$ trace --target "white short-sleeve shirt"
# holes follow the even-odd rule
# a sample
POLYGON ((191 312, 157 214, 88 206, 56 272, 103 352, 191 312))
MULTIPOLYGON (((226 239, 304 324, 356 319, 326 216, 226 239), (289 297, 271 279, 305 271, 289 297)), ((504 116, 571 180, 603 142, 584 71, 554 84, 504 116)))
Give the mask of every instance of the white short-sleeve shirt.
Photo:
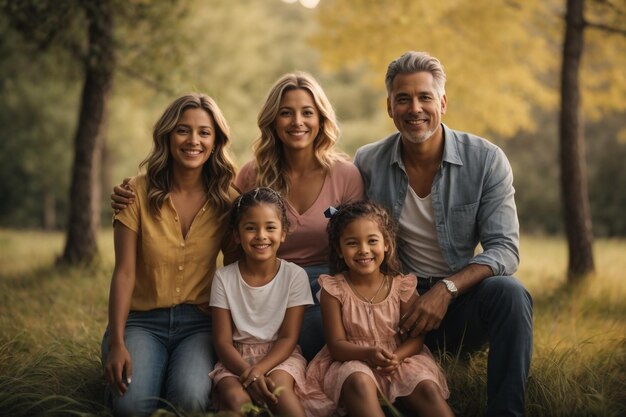
POLYGON ((313 301, 307 274, 304 269, 293 263, 280 260, 280 267, 275 277, 268 283, 260 287, 252 287, 245 282, 239 270, 239 261, 231 264, 216 271, 212 284, 210 306, 230 310, 234 326, 233 333, 233 341, 243 343, 257 343, 270 342, 276 340, 279 329, 283 321, 287 308, 303 305, 312 305, 313 301))

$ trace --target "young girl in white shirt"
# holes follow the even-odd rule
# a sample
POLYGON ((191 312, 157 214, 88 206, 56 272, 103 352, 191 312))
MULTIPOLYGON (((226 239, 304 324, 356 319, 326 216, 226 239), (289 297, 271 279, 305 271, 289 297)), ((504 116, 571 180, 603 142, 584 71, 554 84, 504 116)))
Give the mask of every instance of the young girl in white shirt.
POLYGON ((276 257, 276 253, 288 230, 288 224, 284 201, 277 192, 265 187, 259 187, 242 194, 233 204, 230 216, 230 225, 234 234, 235 241, 241 245, 244 254, 241 260, 218 270, 213 280, 210 303, 212 310, 214 346, 220 361, 210 375, 214 382, 219 399, 220 409, 242 414, 241 406, 252 401, 257 405, 266 405, 274 412, 281 415, 297 417, 306 415, 295 392, 304 386, 306 361, 301 354, 297 342, 305 309, 313 301, 306 272, 301 267, 276 257), (278 396, 275 391, 279 386, 282 391, 278 396))

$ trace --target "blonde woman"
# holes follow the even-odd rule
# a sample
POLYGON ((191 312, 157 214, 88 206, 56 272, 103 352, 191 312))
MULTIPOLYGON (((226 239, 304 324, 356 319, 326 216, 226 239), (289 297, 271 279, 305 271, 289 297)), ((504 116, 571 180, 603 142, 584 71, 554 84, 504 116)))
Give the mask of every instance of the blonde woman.
MULTIPOLYGON (((286 200, 288 218, 291 225, 289 234, 278 251, 278 257, 297 264, 307 271, 313 295, 317 294, 320 288, 317 279, 321 274, 328 274, 328 238, 326 233, 327 219, 323 212, 329 207, 363 199, 363 183, 359 172, 346 155, 336 151, 335 146, 340 133, 333 108, 320 85, 314 77, 304 72, 287 73, 279 78, 271 88, 258 116, 259 136, 254 143, 254 158, 242 167, 235 181, 236 186, 243 192, 258 186, 266 186, 278 191, 286 200)), ((306 358, 310 360, 325 345, 318 300, 314 296, 316 304, 306 310, 299 343, 306 358)))
POLYGON ((135 194, 127 209, 117 213, 114 218, 115 267, 112 278, 109 301, 109 321, 102 345, 103 362, 109 397, 114 415, 137 416, 149 415, 164 404, 158 398, 164 399, 182 411, 207 411, 211 384, 208 374, 214 366, 211 320, 207 314, 211 284, 219 251, 224 248, 224 256, 227 263, 236 257, 225 235, 227 228, 226 215, 237 193, 232 184, 236 171, 227 153, 230 130, 215 101, 205 95, 190 94, 179 98, 169 105, 154 127, 152 151, 141 165, 146 171, 130 181, 135 194))
MULTIPOLYGON (((291 225, 289 233, 278 251, 278 257, 303 267, 307 272, 316 304, 306 310, 299 341, 304 356, 309 360, 323 347, 324 340, 319 302, 315 296, 320 288, 317 279, 319 275, 330 273, 328 265, 328 238, 326 232, 327 219, 323 212, 329 207, 360 200, 364 197, 363 184, 359 171, 350 161, 347 156, 334 149, 340 133, 333 108, 317 80, 306 72, 295 72, 282 75, 271 88, 258 116, 259 136, 254 143, 254 159, 243 165, 234 183, 242 193, 258 186, 266 186, 280 193, 286 201, 288 218, 291 225)), ((123 209, 133 195, 131 190, 123 184, 115 187, 111 205, 115 210, 123 209)))

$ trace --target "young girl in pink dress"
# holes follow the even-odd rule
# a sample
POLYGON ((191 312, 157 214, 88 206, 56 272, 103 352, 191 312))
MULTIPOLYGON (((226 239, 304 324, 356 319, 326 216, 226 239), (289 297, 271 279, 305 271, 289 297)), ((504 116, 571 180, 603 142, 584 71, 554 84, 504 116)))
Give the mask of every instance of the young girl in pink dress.
POLYGON ((340 272, 333 276, 324 275, 319 278, 321 288, 321 305, 325 335, 327 344, 311 362, 307 370, 307 392, 302 398, 308 417, 324 417, 336 414, 356 416, 385 416, 377 396, 379 392, 391 402, 399 400, 408 408, 422 416, 454 416, 446 401, 449 395, 444 375, 423 343, 423 336, 402 340, 397 331, 399 319, 416 296, 416 276, 400 274, 396 255, 394 222, 385 209, 373 202, 359 202, 342 206, 334 211, 328 225, 331 268, 340 272))
POLYGON ((241 413, 241 406, 252 401, 258 405, 266 405, 276 414, 295 417, 304 417, 304 411, 294 389, 304 386, 306 362, 297 344, 305 308, 313 302, 307 275, 301 267, 276 257, 276 253, 287 232, 288 224, 284 202, 278 193, 268 188, 262 187, 248 191, 235 200, 231 210, 230 225, 234 232, 235 241, 241 245, 244 254, 241 260, 218 270, 213 280, 210 303, 212 309, 214 346, 220 361, 209 375, 213 379, 219 399, 220 409, 241 413), (282 393, 277 396, 274 390, 282 386, 282 393))

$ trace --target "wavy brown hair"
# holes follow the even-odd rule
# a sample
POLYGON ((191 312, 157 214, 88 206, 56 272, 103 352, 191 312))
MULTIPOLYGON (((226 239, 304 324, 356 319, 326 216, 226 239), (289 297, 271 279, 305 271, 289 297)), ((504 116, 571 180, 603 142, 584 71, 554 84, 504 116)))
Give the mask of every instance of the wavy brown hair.
POLYGON ((216 135, 212 153, 203 167, 202 177, 208 200, 211 205, 215 206, 220 217, 227 213, 231 204, 229 190, 236 173, 235 168, 228 153, 228 147, 230 143, 230 129, 221 111, 213 99, 205 95, 196 93, 190 93, 177 99, 170 104, 155 124, 153 130, 153 147, 150 153, 140 164, 140 168, 145 167, 148 184, 147 188, 150 211, 158 215, 161 207, 172 188, 172 158, 169 148, 171 134, 177 125, 184 111, 191 109, 204 109, 212 119, 215 125, 216 135))
POLYGON ((317 80, 309 74, 304 72, 295 72, 286 74, 279 78, 269 91, 266 100, 259 113, 257 122, 260 130, 260 136, 255 140, 253 147, 256 163, 256 181, 257 185, 271 188, 285 195, 289 192, 289 181, 287 176, 283 145, 278 136, 275 127, 275 123, 279 110, 281 99, 286 91, 302 89, 310 93, 320 116, 320 131, 313 144, 315 157, 325 170, 329 171, 335 161, 349 158, 345 154, 337 152, 334 148, 340 134, 334 111, 331 104, 317 80))
POLYGON ((329 253, 329 264, 331 272, 335 273, 347 271, 347 266, 344 260, 340 255, 340 239, 343 232, 350 223, 361 218, 366 218, 375 222, 379 227, 385 244, 389 247, 380 266, 380 271, 388 275, 396 275, 401 274, 400 269, 400 264, 397 256, 396 243, 397 224, 394 219, 384 207, 376 203, 369 201, 360 201, 342 205, 338 207, 336 212, 332 215, 327 225, 327 231, 329 239, 330 248, 329 253))

